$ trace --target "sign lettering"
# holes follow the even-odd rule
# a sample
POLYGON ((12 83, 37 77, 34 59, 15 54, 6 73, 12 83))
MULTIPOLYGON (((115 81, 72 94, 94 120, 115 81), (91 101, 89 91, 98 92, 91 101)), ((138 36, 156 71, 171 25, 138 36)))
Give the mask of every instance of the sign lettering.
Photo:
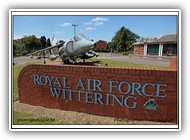
POLYGON ((166 92, 167 84, 160 84, 148 83, 142 84, 138 82, 117 81, 111 80, 106 83, 105 84, 109 85, 109 89, 107 93, 103 96, 102 92, 105 92, 103 88, 102 87, 102 81, 98 79, 88 79, 85 81, 81 79, 78 80, 76 85, 72 85, 72 86, 67 83, 68 77, 58 77, 46 75, 38 75, 36 74, 33 76, 34 80, 34 85, 45 86, 49 86, 50 92, 53 98, 61 98, 64 100, 68 100, 72 101, 75 98, 79 102, 84 102, 90 104, 99 104, 109 106, 114 106, 117 104, 120 106, 126 106, 124 107, 133 109, 137 107, 138 102, 136 96, 142 96, 151 97, 164 98, 167 96, 166 92), (152 93, 147 93, 145 89, 150 88, 154 89, 152 93), (120 94, 116 96, 114 93, 116 92, 120 94))

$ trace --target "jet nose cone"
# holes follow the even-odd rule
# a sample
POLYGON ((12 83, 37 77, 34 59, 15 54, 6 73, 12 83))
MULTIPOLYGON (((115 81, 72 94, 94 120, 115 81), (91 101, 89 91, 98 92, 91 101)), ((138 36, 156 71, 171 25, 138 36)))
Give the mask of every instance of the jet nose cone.
POLYGON ((86 40, 82 43, 81 43, 83 47, 83 50, 84 48, 87 52, 88 51, 92 49, 96 46, 96 43, 90 40, 86 40))

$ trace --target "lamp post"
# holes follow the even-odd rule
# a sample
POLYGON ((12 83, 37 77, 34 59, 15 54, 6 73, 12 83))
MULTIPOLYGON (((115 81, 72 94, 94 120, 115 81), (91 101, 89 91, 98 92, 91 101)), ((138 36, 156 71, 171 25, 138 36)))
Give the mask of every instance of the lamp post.
POLYGON ((78 24, 72 24, 72 25, 74 28, 74 36, 76 36, 76 26, 78 26, 78 24))

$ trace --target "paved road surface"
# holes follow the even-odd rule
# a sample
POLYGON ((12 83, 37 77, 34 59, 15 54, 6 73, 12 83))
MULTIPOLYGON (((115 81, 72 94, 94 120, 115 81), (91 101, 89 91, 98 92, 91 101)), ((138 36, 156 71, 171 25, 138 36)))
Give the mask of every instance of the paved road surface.
MULTIPOLYGON (((117 57, 106 57, 100 56, 97 58, 102 58, 111 60, 115 60, 127 62, 139 64, 153 65, 156 66, 168 66, 170 65, 170 61, 167 60, 163 61, 165 60, 160 60, 144 59, 133 58, 117 57)), ((35 57, 31 59, 30 57, 16 57, 18 58, 14 58, 13 61, 15 64, 16 65, 24 64, 28 62, 42 62, 43 64, 43 59, 38 59, 35 57)), ((61 63, 61 61, 59 58, 55 61, 60 61, 61 63)), ((46 59, 46 61, 50 61, 52 60, 46 59)))
MULTIPOLYGON (((28 62, 41 62, 45 61, 42 59, 38 59, 35 57, 31 58, 29 55, 28 57, 22 56, 23 57, 19 57, 13 58, 13 63, 14 61, 15 65, 19 65, 26 64, 28 62)), ((51 61, 48 59, 46 59, 46 61, 51 61)))

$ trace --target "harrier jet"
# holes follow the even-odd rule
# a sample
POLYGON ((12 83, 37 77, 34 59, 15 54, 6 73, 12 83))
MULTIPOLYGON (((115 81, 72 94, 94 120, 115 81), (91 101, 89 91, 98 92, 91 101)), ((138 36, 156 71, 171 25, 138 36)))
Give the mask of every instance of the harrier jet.
POLYGON ((75 35, 74 38, 65 42, 66 41, 60 41, 55 45, 49 47, 36 51, 29 54, 27 55, 32 55, 36 53, 38 54, 37 57, 37 58, 41 58, 40 53, 44 54, 43 55, 44 60, 44 64, 46 63, 45 60, 45 58, 48 58, 53 61, 54 60, 55 60, 59 57, 61 58, 63 63, 66 64, 70 63, 71 60, 74 64, 78 58, 80 58, 84 60, 87 59, 91 58, 95 56, 97 56, 95 52, 91 50, 96 46, 96 43, 92 40, 90 40, 83 35, 81 34, 77 34, 79 35, 75 35), (58 48, 58 55, 56 55, 53 51, 54 48, 58 48), (48 50, 49 52, 49 56, 47 57, 45 57, 45 55, 48 50))

